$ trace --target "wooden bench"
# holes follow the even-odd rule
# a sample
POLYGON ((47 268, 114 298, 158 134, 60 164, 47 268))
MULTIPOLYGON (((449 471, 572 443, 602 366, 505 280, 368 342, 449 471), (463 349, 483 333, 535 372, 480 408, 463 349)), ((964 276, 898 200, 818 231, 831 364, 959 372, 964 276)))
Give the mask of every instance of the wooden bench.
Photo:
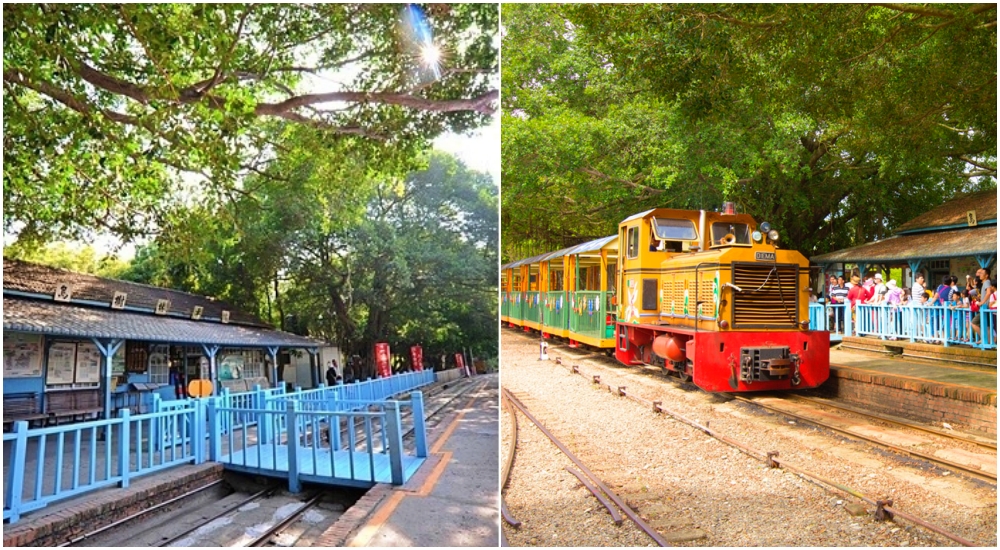
POLYGON ((47 419, 48 415, 42 412, 40 404, 39 395, 37 392, 19 393, 5 394, 3 397, 3 427, 6 432, 16 421, 26 421, 30 424, 47 419))
POLYGON ((46 393, 46 411, 50 420, 57 425, 61 419, 67 418, 73 421, 86 418, 91 415, 97 415, 103 411, 99 389, 92 388, 78 389, 53 391, 46 393))

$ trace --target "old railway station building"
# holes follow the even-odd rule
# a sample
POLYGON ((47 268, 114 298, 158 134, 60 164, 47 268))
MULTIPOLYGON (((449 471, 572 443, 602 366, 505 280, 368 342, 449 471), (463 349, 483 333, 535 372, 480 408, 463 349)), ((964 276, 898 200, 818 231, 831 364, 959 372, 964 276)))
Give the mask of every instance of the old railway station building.
POLYGON ((291 362, 305 364, 306 387, 318 384, 324 342, 273 329, 264 322, 217 299, 168 289, 94 276, 5 258, 3 270, 3 404, 5 429, 17 419, 42 424, 115 416, 124 407, 134 413, 149 412, 155 399, 169 400, 188 396, 194 380, 209 380, 212 386, 195 384, 195 392, 241 392, 283 384, 288 377, 280 368, 291 362))

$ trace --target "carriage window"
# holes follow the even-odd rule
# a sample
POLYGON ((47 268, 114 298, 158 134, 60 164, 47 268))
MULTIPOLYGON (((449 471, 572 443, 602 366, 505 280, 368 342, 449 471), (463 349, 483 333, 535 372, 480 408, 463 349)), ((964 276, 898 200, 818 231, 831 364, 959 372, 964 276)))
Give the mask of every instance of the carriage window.
POLYGON ((730 244, 747 245, 751 245, 749 226, 743 223, 715 222, 712 225, 712 239, 711 243, 713 246, 730 244))
POLYGON ((690 220, 676 219, 661 219, 653 218, 653 231, 658 239, 680 241, 696 241, 698 238, 694 223, 690 220))
POLYGON ((627 256, 629 259, 638 257, 639 237, 639 232, 637 227, 629 227, 627 237, 627 256))

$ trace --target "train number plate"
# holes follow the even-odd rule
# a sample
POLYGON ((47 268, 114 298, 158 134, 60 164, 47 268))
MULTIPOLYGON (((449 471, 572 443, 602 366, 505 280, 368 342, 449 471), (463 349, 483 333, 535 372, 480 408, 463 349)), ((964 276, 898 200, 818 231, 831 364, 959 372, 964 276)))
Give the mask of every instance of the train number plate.
POLYGON ((756 260, 761 261, 775 261, 776 257, 774 252, 756 252, 755 255, 756 260))

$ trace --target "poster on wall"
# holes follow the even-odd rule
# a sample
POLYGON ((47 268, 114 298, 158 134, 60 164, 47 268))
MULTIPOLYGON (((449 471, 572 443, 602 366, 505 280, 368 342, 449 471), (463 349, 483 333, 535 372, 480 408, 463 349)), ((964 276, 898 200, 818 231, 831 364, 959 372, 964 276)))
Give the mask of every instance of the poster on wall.
POLYGON ((41 336, 15 333, 5 333, 3 340, 4 355, 3 372, 4 378, 41 377, 41 336))
POLYGON ((75 383, 98 383, 100 379, 102 361, 103 359, 99 350, 94 344, 84 343, 77 344, 77 355, 75 383))
POLYGON ((245 359, 243 355, 231 354, 223 356, 218 366, 218 378, 221 380, 228 380, 239 379, 243 377, 243 373, 245 366, 245 359))
POLYGON ((72 384, 74 381, 76 348, 76 343, 62 342, 52 343, 49 349, 47 366, 46 385, 72 384))
POLYGON ((121 345, 112 358, 112 376, 124 375, 126 370, 126 361, 125 346, 121 345))

